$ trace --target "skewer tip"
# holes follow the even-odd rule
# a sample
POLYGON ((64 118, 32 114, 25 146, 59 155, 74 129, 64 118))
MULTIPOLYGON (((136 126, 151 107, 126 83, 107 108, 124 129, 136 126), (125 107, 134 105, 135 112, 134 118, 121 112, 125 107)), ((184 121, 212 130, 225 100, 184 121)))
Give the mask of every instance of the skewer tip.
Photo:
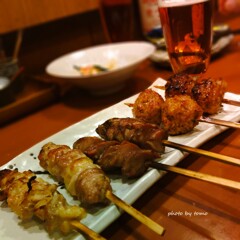
POLYGON ((165 230, 164 228, 149 218, 145 215, 138 211, 130 205, 123 201, 111 192, 109 191, 107 191, 106 196, 106 198, 113 202, 115 204, 119 207, 124 210, 129 214, 142 223, 148 227, 156 233, 161 236, 164 234, 165 230))

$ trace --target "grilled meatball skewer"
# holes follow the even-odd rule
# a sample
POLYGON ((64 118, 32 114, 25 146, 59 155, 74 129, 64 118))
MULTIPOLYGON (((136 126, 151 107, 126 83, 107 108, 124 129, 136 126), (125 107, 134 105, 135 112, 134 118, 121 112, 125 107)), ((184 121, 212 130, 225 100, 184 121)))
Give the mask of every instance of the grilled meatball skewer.
MULTIPOLYGON (((216 125, 238 128, 240 127, 240 124, 232 122, 209 118, 202 118, 203 111, 196 101, 188 95, 182 94, 177 94, 167 98, 163 101, 155 96, 162 96, 155 91, 147 89, 140 93, 136 100, 133 104, 126 104, 132 107, 132 112, 134 117, 141 120, 151 123, 154 123, 160 125, 171 135, 178 135, 187 133, 193 130, 200 122, 204 122, 216 125)), ((181 92, 184 92, 185 87, 184 86, 181 92)))
POLYGON ((143 121, 156 124, 160 124, 162 120, 162 107, 164 103, 164 100, 161 95, 151 89, 145 89, 145 90, 141 92, 133 104, 129 103, 125 104, 132 108, 132 112, 134 117, 143 121))
POLYGON ((210 115, 218 113, 221 107, 227 87, 226 81, 220 78, 216 79, 212 78, 203 78, 201 77, 196 79, 186 74, 177 74, 169 78, 165 86, 165 97, 167 98, 172 97, 176 95, 187 95, 194 99, 202 109, 205 114, 210 114, 210 115))
MULTIPOLYGON (((201 108, 190 96, 186 95, 178 95, 168 98, 164 101, 160 94, 150 89, 146 89, 140 93, 135 102, 132 104, 132 113, 135 118, 147 122, 159 125, 167 131, 169 135, 177 135, 186 133, 191 131, 198 124, 203 112, 201 108)), ((131 106, 129 103, 128 106, 131 106)))
POLYGON ((155 159, 160 157, 160 154, 157 153, 150 150, 145 150, 140 148, 136 145, 127 141, 124 141, 121 143, 117 141, 108 141, 101 139, 97 137, 92 137, 83 137, 79 139, 73 144, 73 148, 79 150, 83 152, 97 164, 106 172, 118 170, 120 169, 122 176, 129 178, 134 178, 142 176, 146 172, 150 165, 155 159))
POLYGON ((195 126, 197 126, 198 125, 200 120, 203 113, 203 112, 200 106, 190 97, 186 95, 180 95, 169 98, 167 98, 162 107, 162 120, 161 124, 164 129, 170 134, 168 135, 178 135, 187 133, 193 130, 195 126))

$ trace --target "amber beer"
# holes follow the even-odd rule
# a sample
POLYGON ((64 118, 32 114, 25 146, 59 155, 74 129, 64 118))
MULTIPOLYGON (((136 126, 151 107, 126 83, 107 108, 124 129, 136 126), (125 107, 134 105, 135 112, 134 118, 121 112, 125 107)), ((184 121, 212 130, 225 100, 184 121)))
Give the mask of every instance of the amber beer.
POLYGON ((211 0, 158 0, 159 10, 162 27, 172 68, 175 74, 176 73, 184 72, 192 74, 197 74, 204 73, 207 69, 210 60, 212 35, 213 4, 211 0))
POLYGON ((102 18, 103 25, 105 26, 106 35, 107 35, 109 41, 114 42, 118 42, 132 40, 133 36, 133 11, 132 0, 100 0, 100 7, 101 7, 100 11, 102 18))

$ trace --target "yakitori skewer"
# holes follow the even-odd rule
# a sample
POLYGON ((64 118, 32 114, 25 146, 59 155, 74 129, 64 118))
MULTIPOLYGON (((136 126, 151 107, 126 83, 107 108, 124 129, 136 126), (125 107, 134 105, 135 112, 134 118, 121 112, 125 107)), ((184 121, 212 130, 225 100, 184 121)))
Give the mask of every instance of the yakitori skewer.
MULTIPOLYGON (((231 105, 238 106, 239 108, 240 104, 240 101, 229 99, 223 97, 222 102, 223 103, 225 103, 231 105)), ((157 88, 163 90, 167 89, 166 88, 165 86, 157 86, 159 85, 155 86, 157 88)))
POLYGON ((80 151, 75 149, 71 149, 69 146, 63 145, 57 145, 50 142, 43 146, 38 157, 40 161, 40 165, 58 180, 64 183, 66 188, 71 195, 78 198, 84 205, 107 204, 110 200, 121 208, 124 204, 124 210, 126 211, 135 218, 160 235, 164 234, 164 228, 155 222, 131 207, 131 206, 124 202, 119 206, 119 199, 112 192, 109 178, 107 177, 99 166, 93 163, 93 161, 80 151))
POLYGON ((238 159, 219 154, 182 145, 169 141, 168 142, 168 137, 167 132, 156 124, 147 123, 143 121, 137 119, 131 118, 113 118, 109 119, 102 124, 97 127, 96 131, 103 139, 108 140, 113 140, 122 141, 126 140, 132 142, 145 149, 150 149, 160 153, 164 153, 165 146, 176 148, 181 150, 198 154, 203 155, 216 160, 237 165, 240 165, 240 160, 238 159))
POLYGON ((197 126, 199 122, 202 122, 229 127, 240 128, 240 124, 234 122, 221 120, 203 116, 203 111, 196 101, 188 95, 176 95, 169 97, 164 101, 163 97, 155 91, 151 89, 146 89, 139 94, 134 103, 127 103, 125 104, 132 108, 132 113, 135 118, 160 125, 167 130, 170 135, 178 135, 187 133, 193 130, 195 126, 197 126))
POLYGON ((151 150, 142 149, 135 144, 128 141, 119 142, 117 141, 109 141, 93 136, 87 136, 80 138, 73 143, 73 148, 81 151, 94 161, 98 165, 99 165, 104 172, 121 172, 121 175, 126 178, 136 178, 142 176, 149 168, 149 164, 153 161, 161 156, 160 154, 155 152, 151 150))
POLYGON ((205 113, 210 114, 214 114, 218 113, 222 103, 225 103, 237 106, 240 106, 240 102, 235 100, 228 99, 224 96, 227 89, 227 83, 224 79, 220 78, 216 78, 196 77, 183 73, 177 74, 170 77, 166 82, 165 86, 155 86, 160 89, 165 90, 165 98, 176 96, 174 95, 188 95, 192 97, 202 108, 205 113))
POLYGON ((75 229, 95 240, 105 239, 79 221, 87 215, 85 211, 82 207, 69 205, 63 196, 57 190, 57 184, 50 184, 42 179, 37 177, 33 172, 29 171, 20 172, 16 170, 5 169, 0 171, 0 201, 7 200, 8 206, 23 220, 29 220, 34 216, 40 219, 50 234, 55 231, 59 231, 65 235, 70 233, 75 229))
POLYGON ((184 169, 178 167, 174 167, 164 164, 158 163, 153 153, 149 152, 151 150, 144 150, 140 148, 136 145, 127 141, 121 143, 116 141, 107 141, 97 137, 93 136, 86 136, 88 137, 83 137, 77 140, 73 145, 74 148, 84 152, 87 156, 91 158, 106 172, 111 172, 117 170, 115 169, 121 170, 121 174, 123 177, 134 178, 142 176, 145 173, 151 168, 159 169, 177 173, 182 175, 201 180, 237 189, 240 189, 240 183, 222 178, 210 175, 184 169))

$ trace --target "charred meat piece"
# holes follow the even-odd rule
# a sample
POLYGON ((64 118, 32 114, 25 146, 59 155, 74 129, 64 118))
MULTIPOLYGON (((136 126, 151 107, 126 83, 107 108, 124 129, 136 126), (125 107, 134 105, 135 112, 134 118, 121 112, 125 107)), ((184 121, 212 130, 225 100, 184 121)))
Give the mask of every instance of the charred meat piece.
POLYGON ((221 107, 224 96, 225 93, 227 88, 227 84, 224 80, 219 78, 219 79, 208 78, 206 79, 199 79, 195 84, 192 90, 193 97, 196 101, 202 108, 204 113, 211 114, 217 114, 219 111, 221 107))
POLYGON ((96 137, 88 137, 84 137, 77 140, 73 145, 74 148, 83 150, 86 155, 91 158, 94 157, 94 161, 103 169, 103 171, 109 172, 117 170, 121 170, 122 175, 129 178, 133 178, 138 177, 142 175, 146 172, 148 168, 150 163, 161 155, 151 150, 145 150, 140 148, 136 145, 127 141, 120 142, 114 141, 108 141, 97 138, 101 141, 97 141, 96 137), (100 153, 96 155, 95 152, 100 153), (89 146, 86 148, 87 144, 89 146), (104 151, 103 149, 102 145, 104 147, 104 151), (92 151, 94 149, 94 153, 92 151))
POLYGON ((133 105, 132 113, 135 118, 142 120, 146 122, 157 124, 160 124, 161 122, 162 106, 164 102, 164 100, 161 95, 154 91, 150 89, 146 89, 140 93, 133 105))
POLYGON ((141 148, 146 149, 150 149, 158 152, 163 153, 165 149, 161 141, 168 138, 168 134, 167 131, 157 125, 145 122, 137 119, 131 118, 113 118, 106 121, 102 124, 97 127, 96 131, 103 139, 108 140, 116 140, 121 142, 125 140, 129 141, 136 144, 141 148))
POLYGON ((18 215, 20 219, 26 221, 35 216, 44 222, 45 228, 51 233, 55 231, 60 231, 65 234, 67 234, 74 230, 72 229, 71 221, 77 220, 78 221, 86 216, 86 211, 78 206, 70 206, 65 199, 57 190, 57 185, 48 183, 43 180, 30 171, 19 172, 16 170, 10 170, 6 169, 0 171, 0 186, 1 200, 7 200, 8 205, 11 209, 14 212, 18 215))
POLYGON ((92 160, 80 151, 76 149, 72 149, 65 145, 57 145, 53 143, 49 142, 43 146, 38 157, 40 161, 40 165, 45 169, 52 175, 64 183, 66 188, 72 196, 76 196, 85 206, 89 205, 108 202, 105 196, 107 191, 111 189, 110 180, 104 173, 99 166, 93 163, 92 160))
POLYGON ((183 73, 179 74, 177 74, 170 77, 167 82, 165 86, 165 96, 166 98, 175 96, 176 95, 188 95, 192 97, 192 88, 193 88, 195 84, 195 81, 190 75, 183 73))
POLYGON ((169 135, 177 135, 186 133, 192 131, 195 126, 198 125, 199 121, 198 121, 201 117, 203 112, 201 108, 190 96, 186 95, 176 95, 176 96, 168 98, 166 100, 163 107, 162 120, 162 125, 165 130, 168 131, 169 135))
POLYGON ((101 167, 104 171, 111 171, 115 169, 121 169, 122 175, 130 178, 142 176, 147 170, 149 168, 149 164, 156 158, 156 154, 149 150, 143 150, 141 149, 136 145, 127 141, 123 141, 123 142, 117 145, 110 146, 108 149, 106 149, 101 157, 97 162, 101 167))

